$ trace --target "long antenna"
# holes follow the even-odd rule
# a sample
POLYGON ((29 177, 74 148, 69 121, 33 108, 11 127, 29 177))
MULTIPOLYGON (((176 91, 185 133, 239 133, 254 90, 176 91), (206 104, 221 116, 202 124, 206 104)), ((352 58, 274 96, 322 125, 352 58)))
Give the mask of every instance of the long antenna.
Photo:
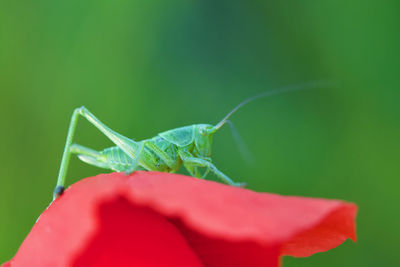
POLYGON ((246 144, 243 140, 233 123, 229 120, 227 120, 226 123, 230 126, 232 134, 233 137, 236 143, 240 153, 244 161, 249 165, 253 163, 254 163, 254 157, 251 152, 248 148, 246 144))
POLYGON ((217 130, 223 126, 231 115, 237 111, 239 109, 248 103, 258 99, 261 98, 265 97, 279 94, 289 92, 297 91, 307 89, 321 88, 323 87, 327 88, 328 87, 332 87, 337 83, 335 83, 331 81, 314 81, 310 82, 297 85, 290 86, 279 88, 265 92, 262 93, 251 97, 245 100, 240 103, 229 112, 215 127, 215 130, 217 130))

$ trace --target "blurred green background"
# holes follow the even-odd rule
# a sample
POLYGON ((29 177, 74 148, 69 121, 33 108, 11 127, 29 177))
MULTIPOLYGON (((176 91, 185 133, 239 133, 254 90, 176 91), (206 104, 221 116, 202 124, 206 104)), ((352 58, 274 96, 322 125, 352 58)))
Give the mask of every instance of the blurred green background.
MULTIPOLYGON (((234 115, 232 120, 254 157, 249 165, 242 158, 227 126, 214 136, 213 157, 216 166, 237 181, 247 181, 251 189, 282 194, 341 199, 358 203, 358 244, 347 241, 336 249, 304 259, 284 258, 284 266, 398 266, 398 243, 400 239, 399 187, 400 79, 400 6, 399 1, 268 1, 264 0, 246 1, 233 0, 171 1, 17 1, 0 1, 0 109, 1 113, 0 194, 0 263, 12 257, 39 215, 50 201, 73 108, 84 105, 113 129, 136 139, 144 139, 171 128, 197 123, 216 123, 235 105, 249 96, 278 87, 323 79, 338 81, 342 86, 333 89, 307 90, 258 100, 234 115)), ((76 142, 98 150, 112 144, 93 127, 82 119, 77 128, 76 142)), ((74 157, 71 161, 67 183, 72 183, 84 177, 95 175, 105 171, 84 164, 74 157)))

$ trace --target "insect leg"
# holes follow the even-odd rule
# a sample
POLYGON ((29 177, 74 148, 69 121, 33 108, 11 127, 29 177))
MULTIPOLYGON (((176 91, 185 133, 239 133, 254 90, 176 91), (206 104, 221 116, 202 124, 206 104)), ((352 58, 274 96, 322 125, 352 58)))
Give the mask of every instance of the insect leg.
POLYGON ((138 163, 143 151, 145 144, 145 142, 141 142, 138 150, 137 151, 136 155, 133 160, 132 164, 129 168, 129 169, 125 171, 125 174, 129 174, 135 171, 138 166, 138 163))
POLYGON ((183 163, 187 171, 189 172, 190 176, 191 176, 198 178, 202 178, 202 179, 205 177, 202 177, 200 171, 199 173, 198 167, 197 167, 190 163, 186 164, 185 162, 183 163))
POLYGON ((189 173, 191 176, 202 179, 205 179, 210 170, 209 168, 206 168, 205 172, 202 175, 201 173, 198 166, 196 166, 191 163, 190 162, 186 164, 185 162, 183 163, 186 169, 189 173))
POLYGON ((97 158, 102 156, 101 153, 95 150, 82 146, 78 144, 72 144, 70 147, 70 152, 74 154, 85 155, 90 156, 94 158, 97 158))
POLYGON ((210 168, 207 168, 205 172, 204 173, 201 178, 204 179, 205 179, 205 178, 208 174, 210 170, 210 168))
POLYGON ((121 148, 124 152, 132 157, 132 159, 135 158, 136 152, 137 149, 139 145, 134 141, 133 140, 122 135, 112 130, 104 124, 99 120, 91 113, 85 107, 81 107, 77 109, 80 115, 84 117, 103 133, 105 135, 116 145, 121 148))
POLYGON ((179 154, 185 165, 190 165, 200 167, 205 167, 211 170, 215 175, 226 183, 230 185, 239 187, 243 187, 247 184, 245 183, 239 183, 235 182, 232 180, 227 176, 216 168, 212 163, 200 158, 193 157, 189 152, 185 151, 178 151, 179 154))
POLYGON ((73 154, 78 154, 78 158, 84 162, 88 163, 88 164, 107 169, 112 169, 112 167, 106 162, 106 158, 99 152, 89 148, 76 144, 72 144, 70 148, 70 152, 73 154))
POLYGON ((145 141, 145 145, 156 153, 164 162, 171 170, 176 170, 178 167, 178 162, 175 160, 167 153, 161 149, 154 143, 150 140, 151 141, 145 141))
POLYGON ((67 172, 67 168, 69 163, 70 155, 70 148, 75 131, 76 126, 79 113, 78 109, 75 109, 71 118, 71 119, 68 131, 67 138, 62 158, 61 162, 56 186, 53 193, 53 200, 59 196, 64 192, 64 188, 65 178, 67 172))
POLYGON ((71 145, 79 115, 84 117, 96 127, 104 134, 115 144, 119 147, 128 155, 134 159, 136 154, 136 151, 139 145, 132 140, 112 130, 105 125, 92 114, 84 107, 81 107, 74 110, 69 127, 67 138, 62 158, 56 187, 53 194, 53 200, 63 193, 64 189, 65 179, 69 162, 71 151, 71 145))

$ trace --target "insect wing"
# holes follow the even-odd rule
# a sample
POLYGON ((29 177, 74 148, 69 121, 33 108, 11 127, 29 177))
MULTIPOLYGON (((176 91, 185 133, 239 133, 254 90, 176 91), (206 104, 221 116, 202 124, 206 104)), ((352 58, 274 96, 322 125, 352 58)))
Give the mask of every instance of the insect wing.
POLYGON ((173 129, 159 134, 159 136, 168 141, 180 147, 186 146, 190 144, 194 141, 194 136, 193 126, 194 125, 173 129))

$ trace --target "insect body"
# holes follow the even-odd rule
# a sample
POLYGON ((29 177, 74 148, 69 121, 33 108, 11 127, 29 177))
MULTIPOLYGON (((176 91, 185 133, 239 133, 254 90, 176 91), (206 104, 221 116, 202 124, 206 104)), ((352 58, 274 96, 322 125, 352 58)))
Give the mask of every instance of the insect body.
POLYGON ((118 133, 110 129, 92 114, 89 110, 84 107, 80 107, 75 110, 72 116, 59 174, 57 185, 54 191, 54 198, 62 194, 64 187, 64 183, 70 154, 77 154, 82 161, 95 166, 129 174, 137 170, 142 170, 166 172, 176 172, 183 164, 191 176, 201 178, 205 178, 209 171, 213 173, 227 184, 241 187, 245 186, 245 183, 237 183, 233 181, 226 175, 217 169, 211 161, 211 151, 212 135, 225 123, 221 123, 216 126, 208 124, 197 124, 174 129, 163 132, 152 138, 137 142, 118 133), (76 144, 72 144, 72 139, 76 126, 77 120, 79 116, 83 116, 109 138, 115 145, 115 146, 98 151, 76 144), (201 173, 199 168, 205 168, 205 172, 201 173))
POLYGON ((217 125, 205 124, 196 124, 165 131, 152 138, 140 141, 135 141, 120 134, 110 129, 92 114, 89 110, 84 107, 76 108, 72 116, 57 181, 57 185, 53 194, 54 199, 63 193, 68 164, 71 154, 77 154, 82 161, 95 166, 129 174, 137 170, 142 170, 168 172, 174 173, 183 165, 192 176, 200 178, 205 178, 210 171, 227 184, 234 186, 242 187, 246 184, 235 182, 226 175, 217 169, 211 161, 211 147, 213 134, 225 124, 231 115, 244 105, 258 98, 285 92, 320 86, 318 82, 311 83, 268 91, 245 100, 238 105, 223 118, 217 125), (72 140, 75 130, 77 122, 79 116, 84 117, 97 128, 113 142, 115 146, 98 151, 76 144, 72 144, 72 140), (204 173, 200 172, 201 167, 205 169, 204 173))
MULTIPOLYGON (((242 186, 242 183, 235 183, 225 175, 217 170, 211 162, 211 151, 212 135, 215 131, 214 126, 206 124, 196 124, 163 132, 152 138, 136 142, 130 139, 129 144, 132 148, 130 152, 118 146, 109 147, 99 152, 76 144, 71 145, 70 152, 77 154, 82 161, 95 166, 121 172, 131 173, 135 170, 142 170, 168 172, 176 172, 183 163, 190 175, 200 178, 204 175, 200 174, 199 168, 205 168, 212 171, 225 182, 231 185, 242 186), (135 157, 138 158, 136 163, 135 157)), ((82 106, 83 113, 88 113, 87 109, 82 106)))

